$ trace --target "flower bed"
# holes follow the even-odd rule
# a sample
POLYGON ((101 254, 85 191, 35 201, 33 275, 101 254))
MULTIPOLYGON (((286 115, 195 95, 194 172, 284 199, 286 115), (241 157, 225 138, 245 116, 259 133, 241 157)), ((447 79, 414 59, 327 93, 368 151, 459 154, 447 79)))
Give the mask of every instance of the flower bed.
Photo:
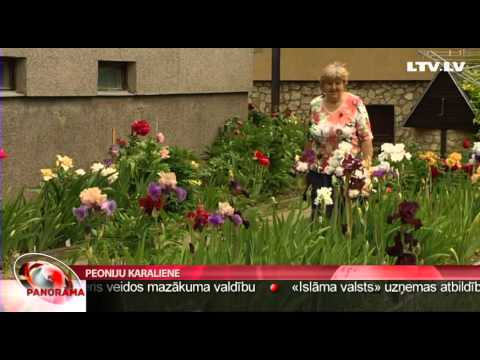
POLYGON ((302 151, 304 136, 303 125, 291 116, 267 116, 253 111, 245 123, 235 119, 228 122, 217 140, 207 151, 208 160, 202 161, 190 151, 166 144, 165 134, 151 136, 148 121, 137 121, 132 124, 131 134, 110 147, 109 159, 92 164, 89 170, 76 169, 74 160, 65 155, 58 155, 54 167, 41 170, 42 181, 35 191, 38 196, 28 202, 22 192, 16 200, 4 204, 5 261, 11 261, 17 254, 29 251, 46 251, 64 247, 67 262, 85 261, 94 264, 416 264, 469 264, 477 262, 480 245, 480 143, 465 143, 464 154, 454 153, 442 161, 436 154, 408 151, 403 144, 384 144, 373 168, 367 169, 351 155, 349 144, 343 143, 330 159, 328 170, 336 180, 332 189, 321 188, 316 199, 319 215, 313 224, 307 211, 309 202, 302 201, 303 188, 298 185, 311 160, 311 154, 302 151), (326 218, 326 205, 340 204, 342 196, 345 200, 342 209, 336 206, 331 219, 326 218), (281 198, 287 198, 283 205, 279 204, 281 198))

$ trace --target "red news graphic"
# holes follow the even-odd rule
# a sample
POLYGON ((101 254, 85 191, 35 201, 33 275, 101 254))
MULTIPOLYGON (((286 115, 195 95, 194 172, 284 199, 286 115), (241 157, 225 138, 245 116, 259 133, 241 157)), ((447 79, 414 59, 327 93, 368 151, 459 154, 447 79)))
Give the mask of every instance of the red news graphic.
POLYGON ((32 253, 23 255, 17 259, 14 265, 14 272, 16 280, 26 289, 26 296, 38 297, 48 302, 55 304, 63 304, 75 297, 86 297, 85 291, 81 285, 80 280, 76 273, 61 261, 50 256, 42 254, 32 253))
POLYGON ((419 280, 480 280, 480 269, 476 266, 393 266, 285 266, 278 265, 258 266, 178 266, 173 265, 169 266, 72 266, 74 270, 82 280, 325 280, 419 280))

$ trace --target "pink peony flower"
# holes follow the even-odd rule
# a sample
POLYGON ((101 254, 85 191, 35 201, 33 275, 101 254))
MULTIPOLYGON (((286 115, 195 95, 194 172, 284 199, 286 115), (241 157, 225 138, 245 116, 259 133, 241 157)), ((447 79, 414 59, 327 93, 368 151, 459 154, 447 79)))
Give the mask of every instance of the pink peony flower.
POLYGON ((163 133, 159 132, 156 136, 156 138, 157 142, 161 144, 164 143, 165 139, 165 137, 163 133))

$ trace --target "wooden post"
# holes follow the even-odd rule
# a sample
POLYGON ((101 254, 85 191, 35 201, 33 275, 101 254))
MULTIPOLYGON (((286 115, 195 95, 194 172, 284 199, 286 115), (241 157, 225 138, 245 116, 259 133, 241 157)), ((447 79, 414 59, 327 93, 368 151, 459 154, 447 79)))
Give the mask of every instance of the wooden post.
POLYGON ((116 132, 115 128, 112 128, 112 144, 113 146, 116 142, 116 132))
MULTIPOLYGON (((444 158, 445 158, 446 153, 447 135, 447 130, 445 129, 441 129, 441 157, 444 158)), ((438 115, 443 121, 445 114, 445 104, 446 100, 445 97, 442 97, 441 102, 441 111, 438 115)))
POLYGON ((272 73, 271 96, 271 112, 279 112, 280 94, 280 48, 272 48, 272 73))
POLYGON ((446 129, 442 129, 441 132, 441 157, 444 158, 446 157, 447 135, 447 131, 446 129))

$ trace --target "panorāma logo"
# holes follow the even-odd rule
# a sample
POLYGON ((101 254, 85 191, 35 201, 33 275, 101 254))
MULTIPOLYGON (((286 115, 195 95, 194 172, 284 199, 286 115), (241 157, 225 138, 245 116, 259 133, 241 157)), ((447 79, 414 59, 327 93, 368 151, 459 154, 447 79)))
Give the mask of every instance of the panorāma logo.
POLYGON ((81 285, 80 279, 72 269, 58 259, 48 255, 36 253, 28 253, 17 258, 14 264, 14 274, 16 279, 26 290, 27 296, 33 296, 40 297, 46 301, 57 304, 63 304, 73 297, 81 296, 85 296, 85 292, 81 285))

